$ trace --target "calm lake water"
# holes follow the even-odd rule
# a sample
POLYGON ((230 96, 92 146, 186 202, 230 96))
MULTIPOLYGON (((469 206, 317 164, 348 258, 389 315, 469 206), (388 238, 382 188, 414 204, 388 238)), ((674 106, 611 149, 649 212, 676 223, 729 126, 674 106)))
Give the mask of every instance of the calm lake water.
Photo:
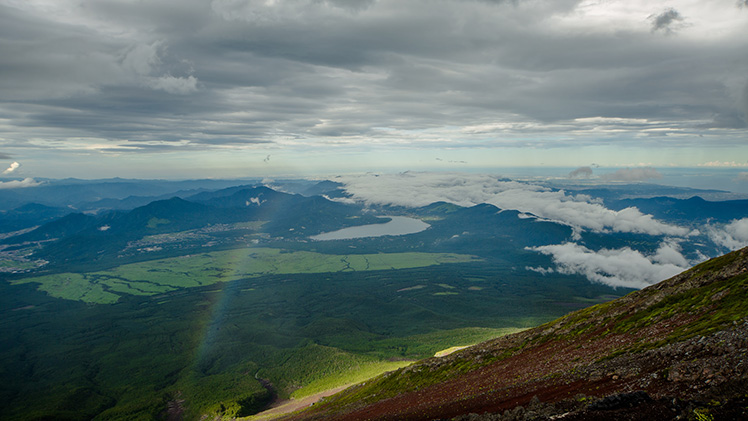
POLYGON ((412 218, 399 216, 391 216, 389 222, 382 224, 375 224, 351 227, 310 237, 313 240, 321 241, 385 236, 388 235, 403 235, 416 233, 427 229, 430 225, 420 220, 412 218))

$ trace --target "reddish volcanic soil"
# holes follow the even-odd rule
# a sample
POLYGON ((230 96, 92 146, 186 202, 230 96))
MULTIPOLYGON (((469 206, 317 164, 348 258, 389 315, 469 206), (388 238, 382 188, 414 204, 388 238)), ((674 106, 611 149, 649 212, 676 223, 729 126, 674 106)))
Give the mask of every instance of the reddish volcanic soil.
MULTIPOLYGON (((645 391, 651 399, 682 400, 702 398, 723 388, 745 390, 748 368, 745 352, 748 347, 748 324, 742 324, 734 329, 709 338, 701 337, 641 353, 635 356, 626 355, 601 362, 589 362, 601 349, 577 349, 574 342, 563 344, 544 344, 531 351, 522 353, 445 382, 413 392, 406 393, 343 413, 303 413, 291 419, 360 420, 419 420, 448 419, 463 414, 502 413, 520 406, 526 407, 533 401, 556 404, 566 401, 590 402, 609 395, 645 391), (683 360, 687 355, 690 362, 683 360)), ((663 404, 647 403, 654 410, 663 404)))

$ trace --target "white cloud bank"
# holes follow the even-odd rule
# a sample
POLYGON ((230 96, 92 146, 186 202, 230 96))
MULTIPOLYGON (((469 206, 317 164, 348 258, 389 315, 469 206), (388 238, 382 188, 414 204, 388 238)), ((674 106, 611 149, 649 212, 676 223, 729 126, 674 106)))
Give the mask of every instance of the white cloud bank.
POLYGON ((389 204, 410 207, 418 207, 441 201, 449 202, 462 206, 471 206, 483 203, 492 204, 502 209, 516 210, 568 225, 578 230, 590 230, 596 232, 614 232, 639 233, 652 235, 685 236, 689 234, 689 229, 660 222, 634 208, 628 208, 618 211, 611 210, 596 202, 586 195, 570 195, 563 191, 555 191, 542 186, 500 179, 486 175, 450 173, 419 173, 407 172, 398 174, 352 176, 342 177, 338 180, 345 184, 345 188, 354 200, 370 204, 385 205, 389 204))
MULTIPOLYGON (((556 266, 555 271, 564 274, 579 274, 587 277, 590 281, 597 282, 614 287, 643 288, 674 276, 682 272, 690 267, 689 262, 681 255, 679 246, 672 242, 663 242, 658 250, 654 255, 648 256, 627 247, 613 250, 604 249, 596 252, 578 244, 572 243, 534 247, 527 249, 551 256, 556 266)), ((541 273, 548 273, 552 269, 536 268, 526 268, 541 273)))
POLYGON ((713 242, 719 245, 727 248, 731 250, 736 250, 748 246, 748 218, 744 218, 739 220, 734 220, 720 228, 710 227, 707 230, 708 235, 713 242))
POLYGON ((732 161, 722 161, 724 162, 716 161, 712 161, 697 165, 700 167, 714 167, 737 168, 748 168, 748 163, 744 163, 732 161))
POLYGON ((34 187, 42 184, 31 178, 26 178, 22 180, 15 180, 4 182, 0 182, 0 189, 24 188, 29 187, 34 187))

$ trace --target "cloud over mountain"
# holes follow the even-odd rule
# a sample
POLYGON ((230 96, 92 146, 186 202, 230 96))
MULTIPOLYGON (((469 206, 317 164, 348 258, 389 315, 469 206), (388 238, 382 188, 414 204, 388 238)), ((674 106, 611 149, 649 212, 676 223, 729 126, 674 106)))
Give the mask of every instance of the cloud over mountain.
POLYGON ((31 187, 35 187, 41 185, 41 183, 36 181, 32 178, 26 178, 22 180, 13 180, 4 182, 0 182, 0 189, 10 189, 31 187))
POLYGON ((493 176, 455 173, 420 173, 408 172, 397 174, 368 175, 343 177, 339 180, 345 184, 345 189, 354 200, 372 204, 389 204, 412 207, 424 206, 439 201, 444 201, 463 206, 471 206, 483 203, 490 203, 502 209, 511 209, 533 214, 539 217, 569 225, 577 229, 599 232, 620 232, 656 235, 685 236, 689 234, 688 229, 658 221, 634 208, 628 208, 617 211, 612 210, 584 195, 571 195, 561 190, 554 190, 534 184, 499 179, 493 176))
POLYGON ((711 240, 717 244, 727 248, 730 250, 736 250, 748 246, 748 218, 742 218, 744 219, 734 220, 724 226, 718 227, 712 226, 707 228, 707 232, 711 240))

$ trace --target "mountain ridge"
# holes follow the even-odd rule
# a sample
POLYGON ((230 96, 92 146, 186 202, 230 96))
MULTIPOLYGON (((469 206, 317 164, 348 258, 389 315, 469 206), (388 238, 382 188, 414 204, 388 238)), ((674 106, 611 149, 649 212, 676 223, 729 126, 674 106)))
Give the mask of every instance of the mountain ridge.
POLYGON ((744 217, 748 208, 748 200, 734 200, 712 201, 706 200, 696 195, 686 199, 681 199, 664 196, 660 196, 649 198, 631 198, 606 202, 611 209, 620 210, 629 207, 635 207, 644 213, 652 215, 659 220, 689 224, 709 222, 726 222, 744 217))

